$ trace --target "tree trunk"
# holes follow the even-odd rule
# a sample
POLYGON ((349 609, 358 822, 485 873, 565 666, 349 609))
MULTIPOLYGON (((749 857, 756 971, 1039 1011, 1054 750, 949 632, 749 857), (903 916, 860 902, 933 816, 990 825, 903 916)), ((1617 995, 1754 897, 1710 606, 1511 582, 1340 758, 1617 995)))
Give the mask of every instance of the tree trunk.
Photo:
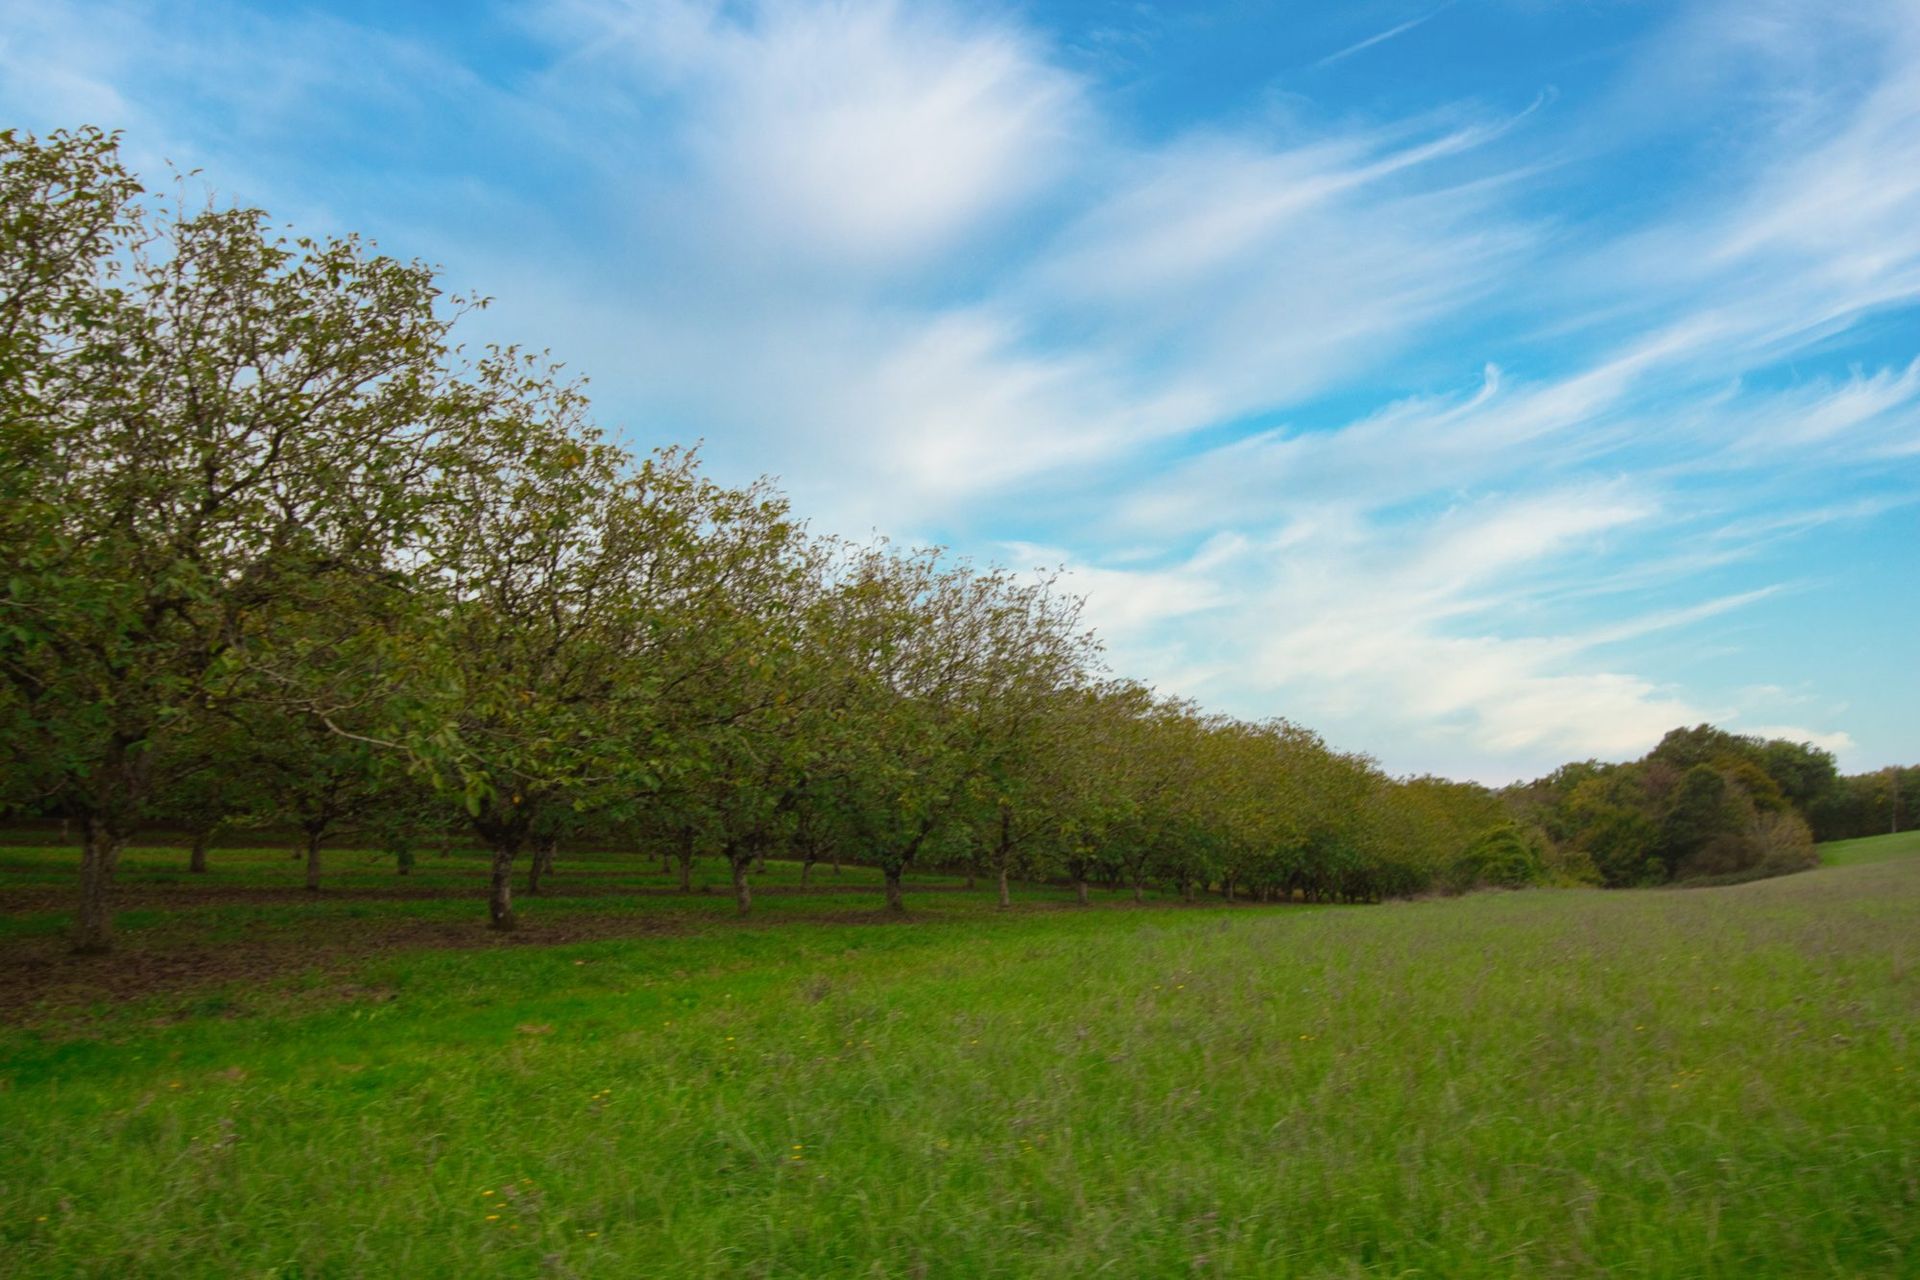
POLYGON ((308 891, 318 893, 321 888, 321 848, 323 837, 320 832, 310 830, 306 836, 305 851, 306 863, 305 886, 308 891))
POLYGON ((901 879, 901 870, 896 867, 883 868, 885 887, 886 910, 895 913, 904 913, 905 909, 901 879))
POLYGON ((997 873, 998 905, 1001 910, 1008 910, 1011 906, 1008 869, 1004 862, 999 868, 997 873))
POLYGON ((660 872, 663 876, 672 875, 674 864, 671 853, 662 854, 660 872))
POLYGON ((1222 883, 1222 891, 1224 900, 1228 902, 1234 901, 1234 883, 1232 877, 1224 877, 1222 883))
POLYGON ((968 891, 973 891, 976 887, 976 869, 974 865, 969 863, 965 871, 964 889, 968 891))
POLYGON ((88 819, 83 822, 81 878, 81 899, 75 921, 72 949, 76 954, 105 954, 112 950, 109 893, 124 837, 96 820, 88 819))
POLYGON ((736 855, 730 852, 729 859, 738 915, 745 916, 751 912, 752 896, 748 873, 753 858, 736 855))
POLYGON ((691 827, 681 829, 680 836, 680 848, 678 852, 678 860, 680 871, 680 892, 690 893, 692 889, 691 880, 691 872, 694 860, 695 835, 691 827))
POLYGON ((1140 881, 1135 881, 1132 886, 1133 892, 1133 899, 1136 904, 1143 904, 1144 900, 1143 886, 1140 881))
POLYGON ((189 873, 203 874, 208 871, 207 852, 211 833, 203 831, 196 831, 193 836, 190 852, 189 873))
POLYGON ((1083 877, 1075 876, 1074 883, 1078 905, 1085 907, 1090 905, 1089 884, 1083 877))
POLYGON ((809 883, 811 868, 814 864, 814 859, 810 856, 803 859, 799 882, 800 887, 805 888, 809 883))
POLYGON ((490 927, 495 931, 506 932, 517 928, 517 919, 512 906, 510 877, 516 849, 513 845, 496 845, 492 854, 489 906, 490 927))
POLYGON ((557 838, 545 837, 537 842, 529 862, 528 881, 528 892, 530 896, 538 896, 541 892, 542 877, 546 875, 550 875, 557 848, 557 838))

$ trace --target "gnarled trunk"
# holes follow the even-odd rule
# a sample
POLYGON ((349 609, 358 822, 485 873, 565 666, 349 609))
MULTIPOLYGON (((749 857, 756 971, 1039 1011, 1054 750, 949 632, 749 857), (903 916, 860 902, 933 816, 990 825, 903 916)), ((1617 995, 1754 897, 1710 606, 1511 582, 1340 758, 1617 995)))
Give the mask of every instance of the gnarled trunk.
POLYGON ((998 902, 999 908, 1003 910, 1010 909, 1011 905, 1008 868, 1003 864, 999 867, 997 876, 998 902))
POLYGON ((681 844, 678 853, 678 860, 680 872, 680 890, 684 893, 691 892, 691 872, 694 860, 695 834, 691 827, 684 827, 680 833, 681 844))
POLYGON ((308 891, 318 893, 321 888, 321 873, 322 869, 321 850, 323 835, 320 831, 309 830, 305 842, 306 867, 305 872, 305 886, 308 891))
POLYGON ((807 887, 809 883, 811 868, 814 864, 814 858, 809 855, 803 859, 799 882, 801 888, 807 887))
POLYGON ((517 850, 513 843, 495 844, 492 855, 489 900, 489 920, 491 929, 502 932, 511 931, 517 927, 517 919, 513 910, 511 892, 511 870, 517 850))
POLYGON ((551 875, 557 850, 557 837, 544 837, 536 843, 534 851, 529 863, 528 880, 528 893, 533 896, 540 895, 543 876, 551 875))
POLYGON ((84 821, 81 869, 81 898, 75 920, 72 949, 76 954, 105 954, 112 949, 109 898, 112 879, 124 841, 123 834, 94 819, 84 821))
POLYGON ((889 912, 903 913, 905 909, 903 894, 901 869, 896 867, 883 867, 886 908, 889 912))
POLYGON ((192 843, 190 848, 189 873, 202 874, 208 872, 207 853, 211 834, 206 831, 195 831, 193 835, 192 843))
POLYGON ((736 903, 737 914, 744 916, 750 913, 752 904, 752 896, 748 873, 753 860, 730 851, 729 860, 736 903))
POLYGON ((1084 877, 1076 875, 1074 879, 1074 886, 1078 905, 1085 907, 1090 905, 1089 884, 1084 877))

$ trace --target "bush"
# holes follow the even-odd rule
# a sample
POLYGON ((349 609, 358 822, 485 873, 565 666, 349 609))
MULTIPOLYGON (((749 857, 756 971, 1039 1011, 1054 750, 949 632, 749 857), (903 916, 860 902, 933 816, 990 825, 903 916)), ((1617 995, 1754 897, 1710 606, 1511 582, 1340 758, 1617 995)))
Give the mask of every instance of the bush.
POLYGON ((1462 889, 1479 885, 1516 888, 1539 883, 1545 879, 1544 841, 1537 831, 1509 821, 1489 829, 1472 842, 1456 865, 1454 879, 1462 889))

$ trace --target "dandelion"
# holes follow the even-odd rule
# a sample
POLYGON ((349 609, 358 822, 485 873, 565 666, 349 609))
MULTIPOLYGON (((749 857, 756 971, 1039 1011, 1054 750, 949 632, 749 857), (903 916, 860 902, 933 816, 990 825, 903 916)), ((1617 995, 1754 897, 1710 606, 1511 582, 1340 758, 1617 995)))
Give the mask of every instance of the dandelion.
POLYGON ((597 1238, 600 1232, 594 1231, 588 1231, 586 1234, 588 1238, 597 1238))
POLYGON ((492 1189, 482 1190, 480 1194, 484 1197, 491 1197, 496 1194, 492 1189))
POLYGON ((485 1221, 493 1221, 498 1220, 501 1215, 497 1213, 492 1213, 485 1216, 485 1221))

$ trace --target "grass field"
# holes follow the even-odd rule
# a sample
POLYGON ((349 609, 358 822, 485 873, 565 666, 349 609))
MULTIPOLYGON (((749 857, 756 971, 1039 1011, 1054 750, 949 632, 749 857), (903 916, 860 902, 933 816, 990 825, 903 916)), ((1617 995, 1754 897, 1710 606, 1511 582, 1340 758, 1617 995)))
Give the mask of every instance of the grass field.
POLYGON ((1832 841, 1819 846, 1822 862, 1828 865, 1851 865, 1874 862, 1920 854, 1920 830, 1842 841, 1832 841))
POLYGON ((134 851, 127 864, 122 956, 83 963, 58 954, 72 854, 57 850, 0 850, 0 961, 16 976, 0 1039, 0 1270, 10 1275, 323 1276, 1896 1276, 1920 1270, 1920 858, 1889 857, 1724 889, 1628 892, 1541 891, 1353 908, 1067 905, 1058 890, 1030 888, 1008 915, 949 878, 922 878, 905 924, 877 918, 877 877, 853 868, 804 895, 776 863, 749 923, 734 923, 717 867, 703 870, 716 892, 681 897, 625 859, 571 860, 512 943, 484 935, 476 858, 430 859, 404 882, 375 860, 344 853, 318 902, 282 853, 216 853, 213 876, 186 877, 177 850, 134 851))

